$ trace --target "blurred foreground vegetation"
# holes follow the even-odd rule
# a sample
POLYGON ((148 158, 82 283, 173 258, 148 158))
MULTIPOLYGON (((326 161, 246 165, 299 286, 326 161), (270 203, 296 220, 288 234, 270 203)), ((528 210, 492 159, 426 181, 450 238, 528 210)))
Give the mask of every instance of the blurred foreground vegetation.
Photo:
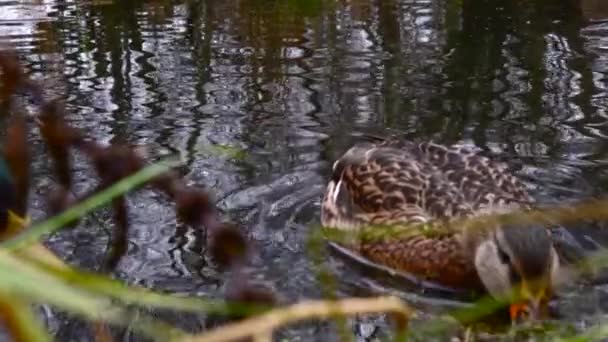
MULTIPOLYGON (((135 147, 118 144, 105 147, 71 128, 63 121, 64 109, 60 100, 46 100, 39 89, 45 85, 30 83, 12 55, 8 52, 3 58, 2 99, 9 129, 39 128, 55 166, 57 186, 49 196, 48 220, 30 223, 18 234, 4 236, 0 249, 0 313, 8 331, 17 341, 51 340, 36 308, 43 304, 90 322, 90 330, 98 340, 111 340, 111 326, 126 326, 139 334, 158 340, 203 340, 218 341, 253 335, 260 341, 269 340, 274 328, 300 320, 323 319, 340 314, 351 315, 366 313, 392 312, 396 328, 403 330, 409 318, 417 319, 403 301, 394 298, 346 299, 341 302, 334 296, 336 280, 324 267, 326 238, 339 241, 349 236, 312 227, 309 245, 310 258, 317 264, 317 280, 324 287, 326 301, 305 301, 292 307, 282 304, 269 289, 249 284, 245 275, 239 273, 241 262, 251 252, 240 228, 220 220, 206 192, 185 185, 171 170, 180 163, 170 160, 146 166, 143 155, 135 147), (208 250, 220 266, 232 276, 224 299, 177 296, 126 285, 107 276, 127 249, 128 213, 123 196, 144 186, 156 189, 175 203, 176 214, 188 225, 208 232, 208 250), (46 235, 60 229, 67 229, 91 211, 105 206, 114 209, 114 226, 113 239, 107 259, 101 262, 97 273, 75 269, 57 258, 41 244, 46 235), (183 331, 147 312, 152 309, 202 314, 222 323, 215 331, 212 327, 198 335, 183 331), (87 194, 74 195, 69 155, 75 150, 87 155, 99 175, 99 186, 87 194), (24 113, 26 107, 12 95, 24 92, 30 94, 37 113, 24 113), (278 306, 277 311, 267 311, 270 306, 278 306)), ((521 10, 511 1, 501 8, 490 2, 456 1, 448 7, 445 16, 446 25, 457 26, 461 6, 469 9, 461 34, 450 33, 446 38, 456 46, 466 46, 465 53, 449 60, 447 72, 451 72, 454 79, 468 79, 475 74, 484 82, 486 72, 493 72, 500 60, 483 57, 500 54, 513 31, 521 30, 526 36, 546 28, 525 24, 553 2, 545 0, 524 4, 521 10), (514 24, 507 20, 495 20, 509 17, 524 18, 514 24), (459 61, 468 66, 467 70, 449 64, 459 61), (470 39, 479 30, 483 39, 470 39), (477 18, 490 29, 481 30, 477 18)), ((334 6, 330 1, 241 1, 238 11, 242 16, 231 29, 244 40, 244 44, 266 52, 263 58, 244 56, 252 65, 251 70, 275 70, 263 75, 268 78, 281 78, 275 58, 285 53, 285 42, 295 41, 306 33, 306 19, 328 25, 318 17, 323 6, 334 6), (281 28, 284 37, 268 35, 272 28, 281 28), (272 6, 277 17, 268 16, 268 6, 272 6)), ((112 43, 98 49, 110 56, 114 81, 119 89, 128 78, 120 76, 124 66, 121 56, 130 54, 121 38, 142 46, 142 28, 133 27, 136 19, 117 14, 135 2, 126 2, 91 10, 101 12, 101 30, 92 22, 74 31, 79 34, 77 47, 82 54, 93 51, 92 42, 107 40, 112 43), (122 36, 120 30, 127 30, 127 39, 122 36), (102 32, 108 37, 97 37, 102 32)), ((454 335, 466 339, 475 336, 460 324, 473 322, 496 309, 500 303, 483 299, 469 309, 456 310, 446 317, 410 324, 406 335, 412 339, 426 340, 432 336, 454 335)), ((550 339, 599 340, 608 333, 603 325, 575 329, 554 321, 544 326, 532 328, 504 328, 504 338, 532 336, 550 339)), ((608 215, 606 202, 597 201, 574 207, 549 209, 543 212, 494 219, 537 220, 549 216, 560 222, 576 222, 583 219, 605 220, 608 215)), ((394 3, 384 2, 378 8, 383 14, 379 27, 386 37, 383 42, 386 54, 394 54, 399 59, 417 61, 416 57, 404 58, 399 54, 410 43, 399 29, 399 18, 390 11, 394 3), (394 43, 390 36, 402 39, 394 43)), ((202 23, 221 21, 221 11, 192 11, 204 13, 208 18, 193 17, 193 21, 205 30, 193 30, 191 39, 198 43, 193 54, 196 63, 210 64, 211 29, 202 23)), ((386 73, 386 92, 396 97, 395 104, 386 107, 386 121, 398 121, 404 108, 415 105, 403 102, 407 97, 393 90, 407 78, 400 73, 386 73)), ((545 43, 541 38, 523 42, 523 50, 532 71, 540 70, 545 43)), ((52 39, 58 34, 73 34, 67 30, 59 30, 44 22, 38 28, 50 37, 38 48, 50 54, 72 46, 52 39)), ((5 145, 8 155, 21 156, 21 170, 28 169, 27 156, 16 151, 27 151, 27 141, 8 138, 5 145)), ((457 84, 455 98, 474 103, 475 97, 493 95, 482 91, 477 93, 469 90, 469 81, 457 84)), ((157 2, 145 5, 161 25, 171 7, 168 3, 157 2)), ((597 17, 605 2, 589 0, 580 2, 585 17, 597 17)), ((371 22, 369 6, 362 2, 353 6, 354 18, 371 22)), ((335 320, 344 338, 351 338, 343 320, 335 320)), ((605 256, 598 254, 593 261, 598 268, 606 263, 605 256)), ((332 72, 344 72, 335 78, 345 78, 353 71, 336 68, 332 72)), ((421 132, 441 121, 432 116, 421 132)), ((478 338, 496 339, 499 335, 479 334, 478 338)), ((534 84, 542 84, 541 77, 532 72, 534 84)), ((454 128, 453 121, 445 135, 463 130, 454 128)), ((469 114, 467 105, 459 105, 455 108, 469 114)), ((132 105, 116 100, 123 110, 132 105)), ((336 27, 341 17, 330 18, 336 27)), ((583 72, 583 77, 590 83, 591 75, 583 72)), ((482 83, 481 89, 492 89, 488 84, 482 83)), ((530 97, 541 98, 535 92, 530 97)), ((345 62, 332 56, 341 64, 345 62)))
MULTIPOLYGON (((222 222, 214 205, 205 191, 186 185, 172 169, 180 164, 169 159, 146 166, 145 158, 137 148, 121 143, 106 145, 99 144, 68 124, 60 100, 47 100, 43 94, 42 85, 28 78, 20 66, 17 57, 8 50, 0 55, 2 74, 2 105, 8 116, 8 133, 4 148, 4 157, 8 162, 16 183, 27 189, 29 170, 27 131, 33 124, 37 125, 53 162, 59 184, 48 195, 48 220, 30 224, 26 218, 13 219, 12 224, 21 226, 5 229, 0 247, 0 313, 6 329, 15 340, 26 341, 51 340, 33 307, 44 304, 87 320, 96 339, 102 341, 113 340, 109 326, 125 326, 157 341, 230 341, 252 336, 257 341, 270 341, 275 330, 283 325, 301 321, 354 315, 388 313, 395 323, 395 338, 426 339, 432 335, 441 336, 448 332, 470 338, 472 330, 463 330, 461 324, 469 325, 500 308, 502 303, 484 298, 470 308, 458 310, 446 316, 408 326, 409 321, 417 315, 400 299, 390 297, 337 299, 331 292, 336 281, 323 265, 325 239, 337 241, 350 238, 342 233, 318 228, 312 230, 309 243, 310 256, 317 266, 318 280, 325 290, 326 300, 305 301, 288 306, 281 305, 269 289, 249 283, 245 274, 240 273, 242 262, 251 256, 248 243, 241 230, 231 223, 222 222), (128 286, 103 275, 114 268, 126 251, 129 222, 125 196, 145 185, 165 194, 174 203, 177 217, 184 223, 207 232, 208 250, 221 269, 232 273, 226 297, 221 299, 187 297, 158 293, 144 288, 128 286), (41 238, 58 230, 67 228, 92 211, 109 205, 114 213, 114 231, 110 252, 97 273, 79 270, 67 265, 41 244, 41 238), (143 312, 142 308, 206 314, 220 326, 195 336, 143 312), (74 150, 86 154, 97 173, 100 182, 89 193, 75 194, 71 172, 71 154, 74 150), (31 121, 24 114, 15 93, 29 94, 39 111, 31 121)), ((584 219, 608 220, 608 202, 597 200, 573 206, 467 220, 467 225, 482 229, 491 220, 506 220, 512 223, 544 222, 549 218, 554 222, 567 223, 584 219)), ((578 340, 591 340, 607 334, 608 330, 601 325, 580 334, 573 329, 550 323, 542 327, 514 327, 508 330, 510 336, 521 334, 578 340)), ((414 234, 417 230, 393 231, 374 227, 369 234, 414 234)), ((337 322, 343 338, 350 339, 342 319, 337 322)), ((592 261, 598 265, 606 264, 606 255, 599 255, 592 261)), ((15 194, 24 203, 28 192, 15 194)))

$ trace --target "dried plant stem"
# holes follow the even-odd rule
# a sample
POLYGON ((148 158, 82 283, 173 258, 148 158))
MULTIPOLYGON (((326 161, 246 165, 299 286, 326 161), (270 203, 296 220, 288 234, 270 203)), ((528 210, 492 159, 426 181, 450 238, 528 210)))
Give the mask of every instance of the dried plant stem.
POLYGON ((46 331, 44 326, 38 321, 36 316, 31 309, 30 304, 6 293, 0 293, 0 319, 10 335, 12 341, 19 342, 27 342, 32 341, 43 342, 53 340, 46 331))
POLYGON ((253 342, 272 342, 272 331, 267 331, 269 332, 261 333, 257 334, 254 338, 253 342))
POLYGON ((22 249, 16 251, 15 254, 20 258, 33 262, 66 270, 70 267, 60 259, 57 255, 40 243, 36 243, 31 245, 27 246, 22 249))
POLYGON ((323 319, 336 316, 342 316, 388 312, 398 316, 401 321, 407 321, 413 315, 413 311, 402 301, 395 297, 380 297, 378 298, 350 298, 339 300, 321 301, 304 301, 285 308, 278 308, 256 317, 221 327, 207 333, 185 337, 178 341, 183 342, 200 342, 211 341, 218 342, 235 340, 249 337, 253 337, 255 341, 263 341, 276 329, 287 324, 314 319, 323 319))

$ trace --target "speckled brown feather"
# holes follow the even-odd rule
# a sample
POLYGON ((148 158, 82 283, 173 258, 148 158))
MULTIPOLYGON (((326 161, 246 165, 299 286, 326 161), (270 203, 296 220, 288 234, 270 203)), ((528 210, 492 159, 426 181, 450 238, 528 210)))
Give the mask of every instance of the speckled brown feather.
MULTIPOLYGON (((354 229, 363 224, 383 224, 387 225, 421 223, 431 224, 448 232, 451 219, 527 206, 533 202, 524 185, 506 170, 506 166, 491 160, 463 146, 444 146, 432 143, 415 143, 399 141, 387 141, 379 144, 363 143, 350 148, 334 165, 332 177, 323 200, 321 219, 324 226, 346 229, 354 229)), ((469 241, 463 241, 463 236, 453 234, 432 237, 421 235, 399 240, 387 238, 383 240, 361 241, 350 247, 356 249, 364 256, 378 263, 413 274, 422 278, 456 288, 469 289, 480 289, 481 285, 473 264, 469 241)))

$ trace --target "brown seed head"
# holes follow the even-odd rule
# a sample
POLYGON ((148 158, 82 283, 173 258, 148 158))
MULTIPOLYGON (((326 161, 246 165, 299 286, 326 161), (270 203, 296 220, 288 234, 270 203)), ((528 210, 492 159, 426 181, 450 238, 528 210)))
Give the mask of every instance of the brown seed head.
POLYGON ((95 150, 91 156, 96 169, 104 184, 111 184, 118 181, 139 171, 144 165, 144 161, 135 151, 131 146, 125 145, 113 145, 108 147, 95 150))
POLYGON ((211 202, 209 196, 204 191, 197 189, 184 188, 180 189, 176 189, 175 196, 176 210, 178 218, 190 226, 199 226, 203 224, 205 215, 213 215, 214 211, 214 207, 211 202))
POLYGON ((0 50, 0 68, 2 72, 0 94, 2 102, 6 102, 10 100, 10 98, 23 83, 25 78, 17 56, 13 51, 4 50, 0 50))
POLYGON ((210 231, 210 251, 212 256, 221 267, 231 267, 244 259, 248 250, 247 241, 238 227, 232 224, 223 224, 222 226, 215 230, 210 231))

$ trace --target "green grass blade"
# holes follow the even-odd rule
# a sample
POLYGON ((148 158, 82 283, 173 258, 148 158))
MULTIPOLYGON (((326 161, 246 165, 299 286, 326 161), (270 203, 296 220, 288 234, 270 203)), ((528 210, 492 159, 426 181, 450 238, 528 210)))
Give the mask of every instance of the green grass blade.
POLYGON ((166 340, 181 334, 181 332, 160 321, 152 320, 145 317, 137 318, 130 312, 115 303, 111 299, 74 286, 53 275, 43 271, 10 253, 0 250, 0 293, 4 293, 8 296, 19 298, 25 301, 49 304, 69 312, 83 317, 93 321, 102 321, 120 325, 130 324, 132 328, 149 336, 161 340, 166 340))
POLYGON ((174 161, 162 161, 149 166, 132 175, 121 180, 106 189, 91 197, 66 210, 57 216, 28 228, 18 235, 0 244, 0 247, 8 250, 15 250, 37 241, 44 235, 60 229, 61 228, 91 211, 108 203, 113 199, 130 191, 150 180, 166 172, 171 168, 180 165, 174 161))
POLYGON ((89 292, 111 297, 127 304, 151 307, 159 309, 168 309, 189 312, 202 312, 216 314, 227 314, 250 315, 265 309, 251 305, 240 305, 237 303, 229 303, 223 300, 219 300, 188 297, 182 297, 175 295, 156 292, 145 288, 129 286, 110 278, 70 268, 58 267, 37 262, 37 266, 56 277, 62 279, 73 286, 89 291, 89 292))

